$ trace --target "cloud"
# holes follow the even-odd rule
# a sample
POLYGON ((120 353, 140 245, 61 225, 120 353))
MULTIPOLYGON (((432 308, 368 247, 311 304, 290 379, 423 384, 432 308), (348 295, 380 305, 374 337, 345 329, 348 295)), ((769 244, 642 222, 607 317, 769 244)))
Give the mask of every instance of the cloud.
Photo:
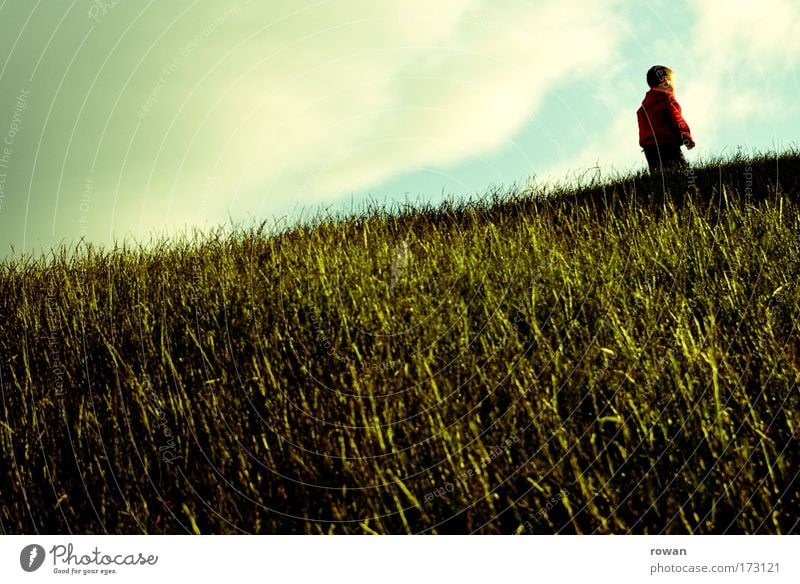
POLYGON ((722 0, 699 0, 692 5, 696 9, 697 19, 693 35, 693 52, 704 69, 722 75, 731 75, 738 78, 754 70, 769 72, 782 71, 791 59, 800 53, 800 38, 796 35, 800 22, 800 7, 793 0, 767 0, 760 2, 729 2, 722 0))
POLYGON ((267 215, 291 205, 325 202, 375 186, 408 169, 442 167, 489 153, 511 140, 554 87, 604 65, 619 40, 607 3, 568 0, 560 3, 493 2, 473 0, 450 0, 432 5, 422 0, 375 3, 360 1, 323 2, 297 10, 292 3, 248 4, 221 22, 222 11, 207 5, 193 17, 194 26, 184 26, 162 39, 155 60, 137 83, 137 111, 145 104, 173 57, 190 45, 193 49, 167 79, 140 125, 128 159, 135 173, 149 177, 143 199, 119 197, 123 207, 116 214, 120 228, 139 216, 142 231, 164 219, 175 225, 209 222, 229 212, 235 217, 267 215), (193 45, 205 24, 217 21, 212 32, 193 45))
POLYGON ((794 32, 800 27, 800 5, 790 0, 769 0, 757 3, 700 0, 693 5, 698 15, 691 38, 691 81, 687 81, 685 95, 687 103, 691 103, 698 135, 702 135, 717 149, 725 148, 726 130, 731 125, 743 126, 743 133, 739 141, 748 142, 747 125, 770 123, 780 126, 783 120, 789 121, 796 111, 796 100, 788 100, 782 86, 794 73, 792 66, 800 55, 800 40, 794 32))
POLYGON ((31 9, 18 3, 4 8, 0 26, 9 45, 0 104, 10 120, 18 90, 29 89, 31 98, 4 183, 0 232, 17 242, 68 240, 82 234, 102 243, 131 231, 140 238, 157 229, 176 230, 189 225, 215 226, 227 218, 262 218, 291 211, 293 207, 346 200, 402 178, 471 167, 475 178, 507 150, 526 160, 502 162, 504 181, 513 171, 560 179, 598 165, 605 170, 640 168, 645 164, 636 142, 635 111, 644 92, 642 73, 654 62, 666 62, 678 71, 679 99, 699 145, 689 158, 735 145, 787 140, 796 129, 798 83, 793 66, 800 54, 800 6, 789 0, 755 4, 700 0, 689 5, 663 2, 646 8, 629 2, 488 0, 399 1, 335 0, 276 0, 265 3, 244 0, 223 6, 212 0, 191 3, 118 3, 94 22, 83 8, 52 3, 31 9))
POLYGON ((423 49, 404 66, 397 78, 388 80, 387 94, 392 98, 383 110, 374 110, 374 119, 358 139, 363 144, 381 144, 367 154, 351 158, 319 185, 318 194, 332 193, 343 188, 363 188, 390 176, 396 167, 444 166, 490 152, 510 140, 536 110, 548 92, 559 84, 603 64, 614 47, 615 36, 609 29, 606 8, 596 4, 581 3, 581 10, 572 2, 536 7, 514 2, 479 6, 464 12, 441 47, 423 49), (372 173, 360 180, 360 170, 366 162, 372 173))

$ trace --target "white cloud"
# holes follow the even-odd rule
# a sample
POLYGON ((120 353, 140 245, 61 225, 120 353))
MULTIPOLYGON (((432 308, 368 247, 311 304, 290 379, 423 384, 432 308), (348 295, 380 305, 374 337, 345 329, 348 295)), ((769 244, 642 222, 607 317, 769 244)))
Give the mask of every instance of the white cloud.
POLYGON ((800 7, 794 0, 765 0, 758 2, 715 0, 697 0, 693 5, 697 14, 697 22, 694 31, 693 52, 704 70, 721 75, 730 75, 737 79, 755 71, 774 73, 784 69, 789 59, 800 53, 800 38, 796 33, 800 25, 800 7))
MULTIPOLYGON (((694 5, 697 12, 697 20, 693 31, 690 51, 692 68, 691 80, 687 80, 685 92, 686 102, 690 103, 695 133, 705 137, 705 142, 720 150, 727 145, 717 139, 723 129, 732 124, 773 122, 780 124, 795 103, 786 100, 778 86, 785 81, 800 53, 800 38, 794 32, 800 28, 800 5, 791 0, 767 0, 763 2, 725 2, 721 0, 699 0, 694 5)), ((747 142, 748 135, 742 135, 742 141, 747 142)))
POLYGON ((267 214, 294 201, 307 205, 376 186, 403 169, 447 165, 487 153, 509 141, 540 104, 549 89, 606 62, 619 40, 607 2, 567 0, 559 3, 531 3, 516 1, 448 0, 431 9, 428 0, 393 2, 336 1, 281 21, 264 30, 264 25, 289 12, 289 4, 247 5, 240 11, 245 27, 219 27, 208 41, 195 50, 185 67, 186 83, 164 90, 159 109, 142 126, 141 144, 152 144, 164 136, 164 127, 175 121, 168 149, 186 163, 169 168, 170 180, 153 183, 144 214, 179 224, 202 220, 193 193, 200 192, 207 175, 213 177, 214 194, 202 208, 202 215, 219 217, 232 201, 227 195, 238 191, 233 207, 235 216, 267 214), (250 32, 256 36, 226 57, 225 53, 250 32), (182 114, 179 107, 190 91, 195 91, 182 114), (206 81, 197 82, 211 69, 206 81))
POLYGON ((502 147, 539 132, 543 150, 554 147, 560 159, 551 169, 541 169, 535 160, 530 171, 557 177, 597 165, 625 170, 645 163, 636 144, 635 111, 643 93, 644 60, 665 61, 676 68, 681 82, 678 96, 699 144, 697 151, 718 151, 739 125, 744 143, 751 128, 775 125, 787 136, 798 109, 791 78, 800 52, 800 6, 789 0, 758 3, 699 0, 687 8, 662 2, 657 9, 620 1, 430 0, 274 0, 221 6, 216 0, 200 0, 190 5, 120 3, 98 23, 86 19, 84 11, 70 12, 63 27, 75 33, 49 36, 67 7, 49 5, 36 10, 25 51, 19 50, 6 71, 9 87, 25 86, 31 75, 29 55, 43 53, 25 123, 30 136, 43 136, 25 166, 22 140, 14 152, 19 189, 30 185, 31 209, 57 205, 53 220, 30 221, 22 198, 6 198, 3 216, 44 238, 68 239, 84 226, 90 239, 107 242, 110 230, 142 236, 156 228, 194 224, 216 225, 227 218, 264 217, 300 206, 365 192, 410 169, 436 170, 462 164, 480 166, 502 147), (563 101, 563 108, 546 120, 539 106, 563 101), (89 177, 93 185, 90 211, 84 212, 82 197, 89 177), (571 101, 585 104, 587 94, 594 97, 593 107, 570 111, 571 101))

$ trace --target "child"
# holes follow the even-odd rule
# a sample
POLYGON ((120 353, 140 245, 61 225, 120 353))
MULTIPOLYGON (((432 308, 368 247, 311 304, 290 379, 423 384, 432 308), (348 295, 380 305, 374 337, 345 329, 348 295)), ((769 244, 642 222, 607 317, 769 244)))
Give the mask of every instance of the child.
POLYGON ((646 94, 641 106, 637 112, 639 131, 639 144, 643 149, 651 172, 660 168, 673 167, 685 167, 687 163, 679 147, 684 144, 689 150, 695 147, 688 125, 682 117, 681 108, 674 96, 674 85, 672 69, 657 64, 648 70, 646 78, 650 89, 646 94))

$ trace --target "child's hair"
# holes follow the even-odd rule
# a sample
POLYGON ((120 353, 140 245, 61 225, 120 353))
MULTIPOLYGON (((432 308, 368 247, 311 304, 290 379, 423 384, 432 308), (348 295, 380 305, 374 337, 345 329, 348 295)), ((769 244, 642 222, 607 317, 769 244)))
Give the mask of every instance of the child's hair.
POLYGON ((647 72, 646 78, 648 84, 651 88, 659 86, 664 80, 672 75, 672 70, 668 67, 661 65, 653 65, 647 72))

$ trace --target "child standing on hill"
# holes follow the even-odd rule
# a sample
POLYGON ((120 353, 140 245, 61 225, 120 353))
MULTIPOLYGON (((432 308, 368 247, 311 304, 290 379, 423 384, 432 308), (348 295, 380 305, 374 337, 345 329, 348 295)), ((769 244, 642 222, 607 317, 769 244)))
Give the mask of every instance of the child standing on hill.
POLYGON ((688 125, 682 117, 681 108, 674 96, 674 83, 672 70, 666 66, 656 65, 648 70, 646 78, 650 88, 637 112, 639 132, 639 143, 645 154, 651 172, 660 168, 675 167, 685 167, 687 163, 681 151, 681 145, 685 145, 689 150, 695 147, 688 125))

